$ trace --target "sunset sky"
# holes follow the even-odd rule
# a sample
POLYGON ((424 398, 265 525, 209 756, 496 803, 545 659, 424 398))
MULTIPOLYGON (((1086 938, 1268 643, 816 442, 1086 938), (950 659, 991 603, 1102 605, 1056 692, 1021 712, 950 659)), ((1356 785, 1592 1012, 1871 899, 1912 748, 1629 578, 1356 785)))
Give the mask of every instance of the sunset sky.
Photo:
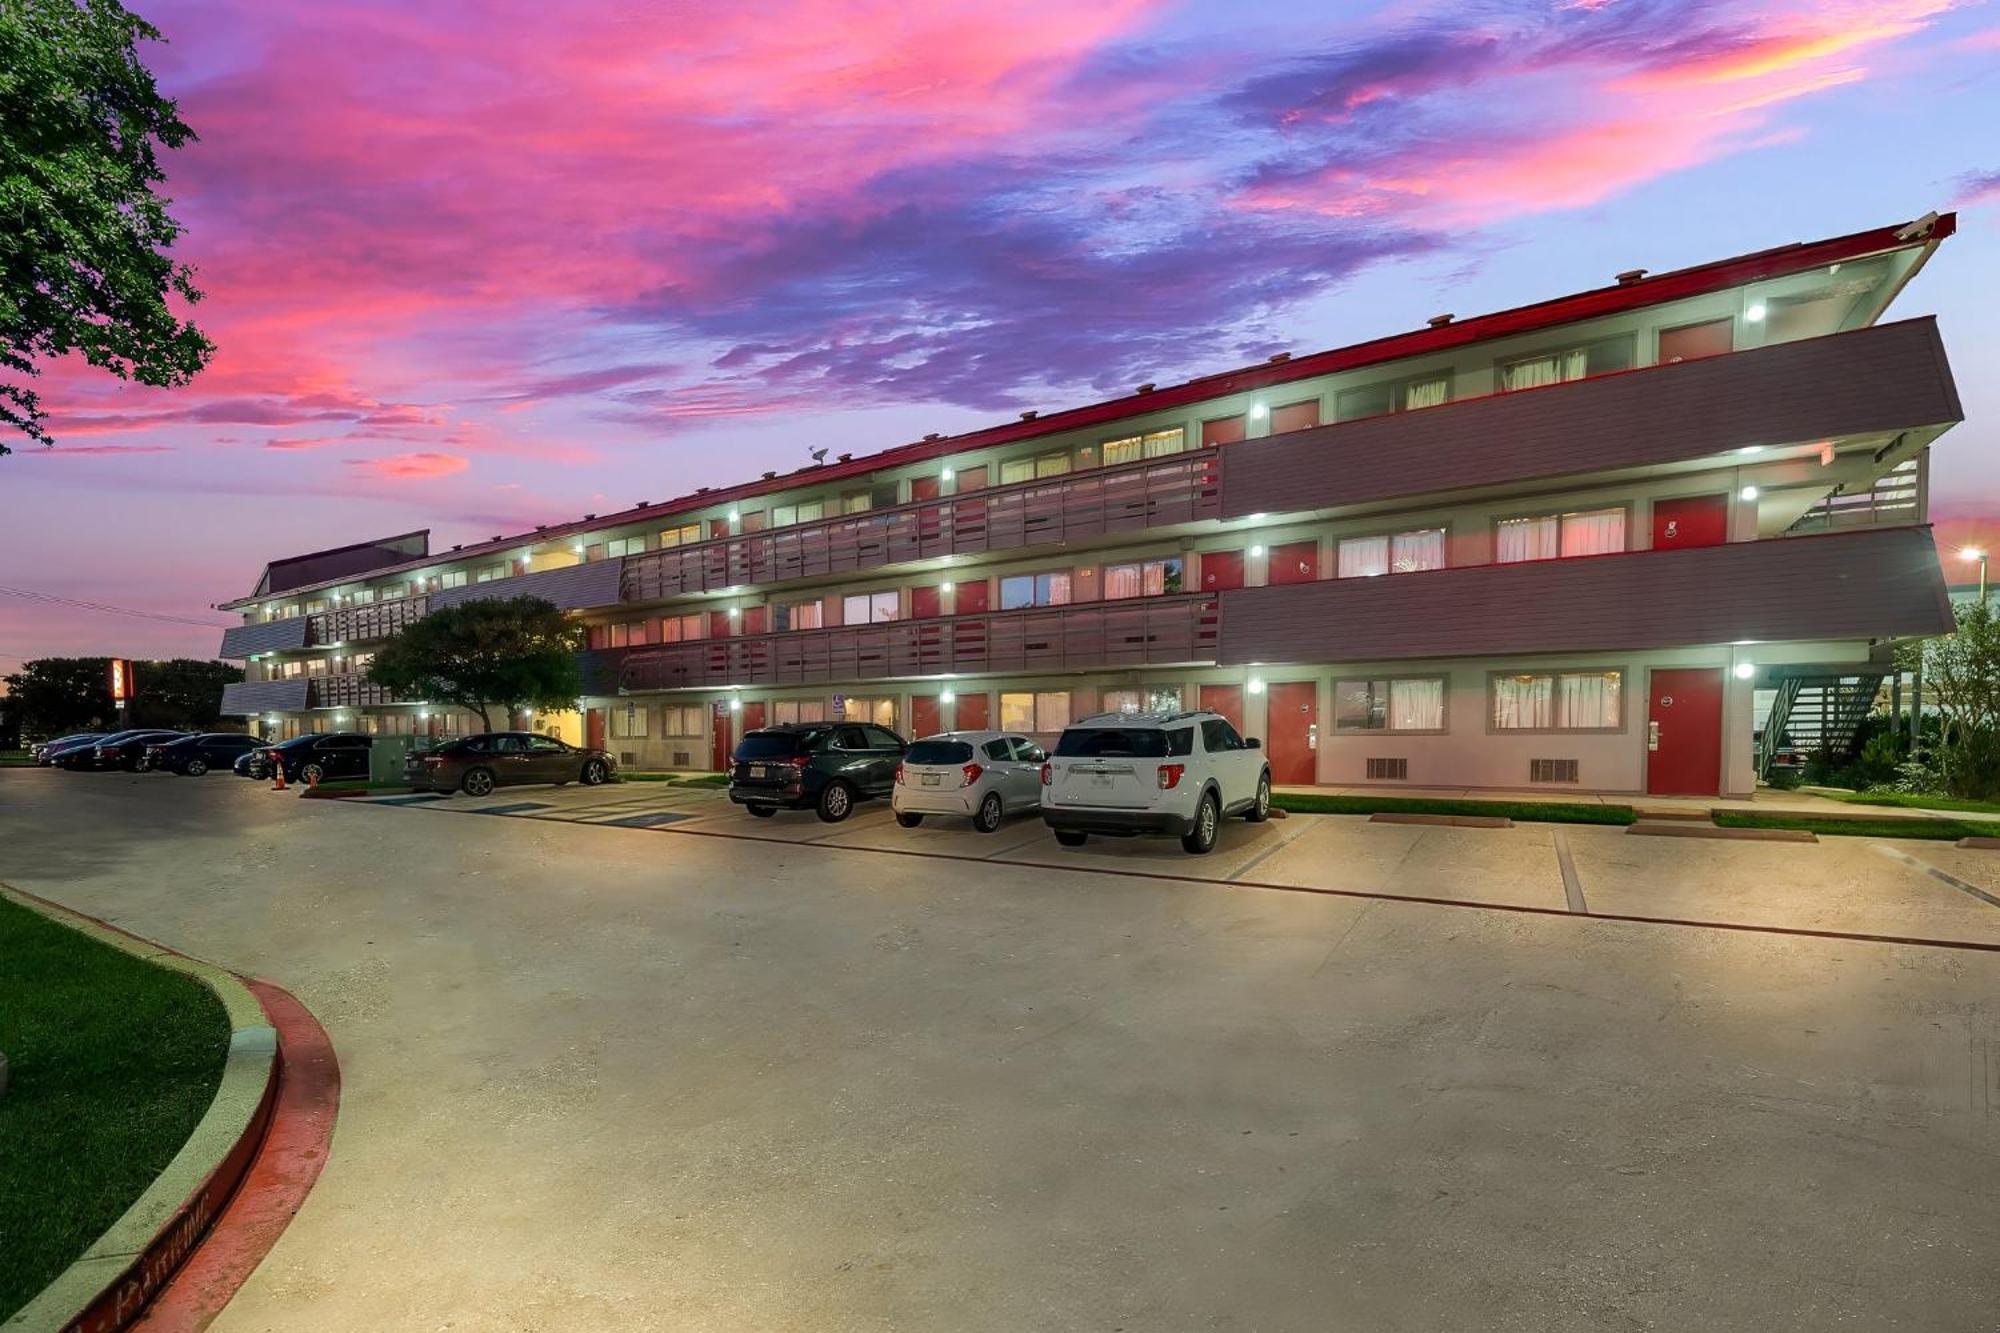
MULTIPOLYGON (((810 448, 863 452, 1232 366, 1282 350, 1303 352, 1605 283, 1628 267, 1658 270, 1959 208, 1960 229, 1893 311, 1938 314, 1970 417, 1935 453, 1932 511, 1950 540, 2000 538, 2000 146, 2000 11, 1938 0, 1315 4, 1025 0, 664 4, 480 0, 127 0, 168 38, 145 54, 201 139, 166 163, 217 359, 190 388, 159 392, 58 365, 43 380, 58 446, 0 458, 0 584, 224 625, 210 604, 248 592, 266 558, 427 526, 440 547, 802 465, 810 448)), ((213 655, 219 631, 0 596, 0 672, 40 654, 213 655)))

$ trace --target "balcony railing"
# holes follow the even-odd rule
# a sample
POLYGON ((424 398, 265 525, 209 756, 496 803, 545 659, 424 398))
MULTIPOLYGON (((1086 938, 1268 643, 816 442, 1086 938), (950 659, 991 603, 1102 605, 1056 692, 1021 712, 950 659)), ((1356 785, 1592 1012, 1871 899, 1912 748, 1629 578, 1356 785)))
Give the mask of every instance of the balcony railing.
POLYGON ((942 556, 1004 550, 1187 523, 1219 514, 1217 450, 1205 449, 1142 462, 1078 472, 772 530, 626 556, 621 591, 625 602, 646 602, 684 594, 846 572, 942 556))
POLYGON ((358 674, 338 674, 309 678, 309 708, 348 708, 392 704, 399 702, 395 695, 358 674))
POLYGON ((805 685, 958 674, 1059 672, 1080 669, 1212 663, 1216 657, 1219 629, 1215 598, 1195 595, 1091 603, 756 636, 702 640, 629 651, 620 667, 620 689, 634 691, 737 685, 805 685))
POLYGON ((418 595, 401 599, 319 613, 308 617, 306 644, 312 646, 366 642, 394 637, 429 612, 428 596, 418 595))

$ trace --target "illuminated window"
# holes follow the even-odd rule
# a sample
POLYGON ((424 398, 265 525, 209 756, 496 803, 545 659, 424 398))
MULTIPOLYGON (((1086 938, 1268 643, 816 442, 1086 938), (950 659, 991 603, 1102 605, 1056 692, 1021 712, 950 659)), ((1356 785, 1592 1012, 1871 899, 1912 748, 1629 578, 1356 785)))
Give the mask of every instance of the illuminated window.
POLYGON ((1001 697, 1001 730, 1028 732, 1059 732, 1071 722, 1071 697, 1068 691, 1047 692, 1002 692, 1001 697))
POLYGON ((1407 678, 1380 680, 1337 680, 1334 686, 1335 731, 1442 731, 1444 727, 1444 678, 1407 678))
POLYGON ((1492 703, 1491 724, 1495 730, 1540 731, 1591 731, 1616 730, 1622 726, 1622 672, 1615 671, 1503 674, 1491 678, 1492 703))

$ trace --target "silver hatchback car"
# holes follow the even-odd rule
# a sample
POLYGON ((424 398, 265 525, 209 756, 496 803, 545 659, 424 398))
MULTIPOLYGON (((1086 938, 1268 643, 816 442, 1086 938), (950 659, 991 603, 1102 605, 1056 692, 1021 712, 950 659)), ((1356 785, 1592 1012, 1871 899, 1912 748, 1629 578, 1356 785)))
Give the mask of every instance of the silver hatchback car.
POLYGON ((1046 757, 1041 748, 1019 732, 966 731, 943 733, 912 742, 896 770, 891 801, 898 823, 907 828, 919 825, 927 814, 969 816, 978 832, 993 833, 1007 814, 1040 808, 1040 768, 1046 757))

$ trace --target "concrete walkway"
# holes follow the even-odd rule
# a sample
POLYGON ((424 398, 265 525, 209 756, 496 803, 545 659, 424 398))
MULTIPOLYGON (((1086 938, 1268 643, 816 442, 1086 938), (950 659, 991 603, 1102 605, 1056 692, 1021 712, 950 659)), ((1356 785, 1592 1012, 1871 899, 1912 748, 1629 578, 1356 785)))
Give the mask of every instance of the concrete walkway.
POLYGON ((430 1330, 1228 1330, 1983 1329, 2000 1302, 1999 954, 1599 920, 1565 906, 1564 848, 1587 908, 1693 915, 1733 903, 1759 919, 1996 940, 1997 908, 1925 870, 1996 890, 1992 857, 1907 842, 1788 848, 1636 838, 1605 828, 1419 829, 1332 818, 1228 826, 1215 856, 1189 859, 1170 843, 1101 843, 1061 856, 1032 822, 985 837, 944 826, 899 831, 879 808, 831 828, 805 816, 750 822, 699 792, 521 790, 447 808, 295 800, 233 780, 0 771, 0 876, 217 961, 283 981, 327 1023, 346 1073, 342 1120, 320 1185, 215 1332, 430 1330), (1241 887, 1249 882, 1344 886, 1380 896, 1349 898, 1241 887), (1185 874, 1195 862, 1215 883, 1098 871, 1185 874), (617 822, 647 813, 687 816, 655 828, 617 822))

